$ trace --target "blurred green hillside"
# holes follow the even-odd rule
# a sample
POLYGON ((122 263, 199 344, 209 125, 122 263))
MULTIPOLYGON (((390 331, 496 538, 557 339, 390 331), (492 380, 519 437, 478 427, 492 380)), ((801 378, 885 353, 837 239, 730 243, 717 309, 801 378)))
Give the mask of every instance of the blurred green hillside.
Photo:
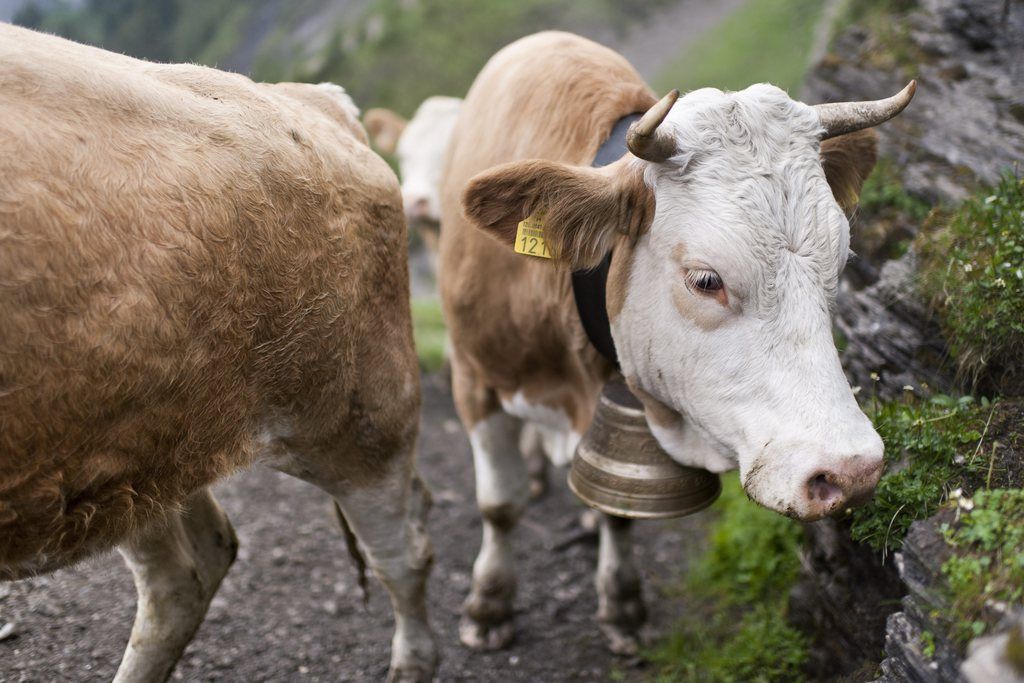
MULTIPOLYGON (((362 107, 384 106, 409 116, 423 99, 434 94, 462 95, 492 53, 519 37, 544 29, 563 29, 613 42, 680 3, 674 0, 345 0, 31 0, 14 18, 14 22, 145 59, 176 62, 189 61, 246 73, 258 80, 334 81, 345 86, 362 107)), ((673 42, 662 37, 652 49, 665 55, 652 81, 658 91, 677 86, 685 90, 708 85, 738 89, 755 82, 770 81, 794 92, 803 80, 814 30, 825 0, 747 0, 743 2, 718 2, 723 20, 694 41, 673 42)), ((692 13, 708 9, 689 6, 673 15, 676 22, 692 19, 692 13)))
POLYGON ((87 0, 83 3, 64 0, 43 9, 31 3, 15 17, 15 22, 142 58, 159 61, 190 61, 248 73, 258 80, 334 81, 345 86, 361 106, 387 106, 409 116, 423 98, 436 94, 462 95, 488 58, 507 43, 538 30, 560 28, 586 34, 619 35, 670 0, 486 0, 294 0, 87 0))
POLYGON ((77 41, 101 46, 107 49, 154 61, 190 61, 210 65, 216 65, 241 44, 246 22, 256 4, 235 0, 89 0, 84 3, 63 2, 40 4, 30 3, 14 16, 14 23, 58 34, 77 41))

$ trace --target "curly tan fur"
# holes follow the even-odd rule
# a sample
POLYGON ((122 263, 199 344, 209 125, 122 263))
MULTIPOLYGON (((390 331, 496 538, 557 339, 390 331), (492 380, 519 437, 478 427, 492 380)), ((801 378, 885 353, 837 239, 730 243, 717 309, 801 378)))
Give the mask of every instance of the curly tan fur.
POLYGON ((11 26, 0 28, 0 579, 57 568, 115 544, 184 501, 190 493, 255 460, 266 424, 288 422, 288 447, 331 453, 354 487, 375 479, 414 436, 419 393, 408 306, 406 235, 397 182, 385 163, 370 151, 350 103, 315 85, 258 85, 243 77, 195 66, 150 64, 11 26))

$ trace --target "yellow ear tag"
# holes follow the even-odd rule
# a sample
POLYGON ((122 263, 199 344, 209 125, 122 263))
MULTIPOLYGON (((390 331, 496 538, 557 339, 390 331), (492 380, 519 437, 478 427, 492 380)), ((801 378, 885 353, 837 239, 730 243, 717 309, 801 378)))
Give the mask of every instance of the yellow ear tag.
POLYGON ((519 222, 514 248, 516 253, 551 259, 552 255, 546 244, 544 237, 544 227, 543 214, 539 213, 530 216, 519 222))

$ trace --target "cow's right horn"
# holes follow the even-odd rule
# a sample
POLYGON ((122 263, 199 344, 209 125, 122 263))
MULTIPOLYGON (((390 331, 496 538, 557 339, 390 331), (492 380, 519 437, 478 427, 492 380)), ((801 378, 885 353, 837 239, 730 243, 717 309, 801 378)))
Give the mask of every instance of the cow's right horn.
POLYGON ((667 115, 679 96, 679 90, 673 89, 651 108, 637 121, 631 125, 627 135, 627 148, 636 157, 653 162, 662 162, 676 154, 677 149, 675 137, 657 129, 667 115))
POLYGON ((870 101, 830 103, 814 105, 825 132, 821 139, 827 139, 877 125, 892 118, 904 110, 913 98, 916 90, 916 80, 911 80, 905 88, 895 95, 885 99, 870 101))

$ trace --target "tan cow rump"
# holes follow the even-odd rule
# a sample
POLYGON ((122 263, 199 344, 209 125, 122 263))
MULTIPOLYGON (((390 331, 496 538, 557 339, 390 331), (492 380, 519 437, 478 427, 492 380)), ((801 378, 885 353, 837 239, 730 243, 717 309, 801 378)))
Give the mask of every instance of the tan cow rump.
POLYGON ((368 148, 353 109, 316 86, 256 84, 243 77, 195 66, 151 64, 9 26, 0 28, 0 579, 51 569, 110 545, 184 500, 189 493, 252 461, 257 433, 269 419, 290 419, 294 445, 363 455, 349 464, 353 484, 383 472, 395 441, 412 438, 408 415, 418 398, 408 310, 404 223, 396 178, 368 148))

